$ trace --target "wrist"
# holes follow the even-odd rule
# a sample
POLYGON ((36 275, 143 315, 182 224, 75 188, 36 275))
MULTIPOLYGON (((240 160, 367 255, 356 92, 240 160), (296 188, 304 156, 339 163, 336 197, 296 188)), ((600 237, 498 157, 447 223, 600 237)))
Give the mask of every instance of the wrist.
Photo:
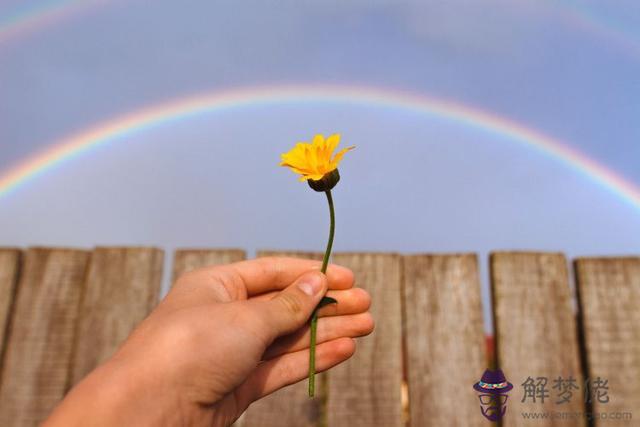
POLYGON ((154 366, 153 362, 142 363, 115 357, 96 369, 72 389, 64 400, 45 423, 46 427, 65 426, 109 426, 132 425, 140 426, 185 425, 196 425, 198 420, 206 419, 207 411, 182 399, 179 389, 165 382, 166 377, 162 375, 163 371, 154 366))

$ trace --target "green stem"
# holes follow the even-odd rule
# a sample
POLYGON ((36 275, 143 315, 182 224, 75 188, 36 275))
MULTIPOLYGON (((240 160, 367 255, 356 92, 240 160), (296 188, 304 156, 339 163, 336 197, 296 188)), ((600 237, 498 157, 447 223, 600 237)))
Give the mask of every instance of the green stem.
POLYGON ((330 217, 330 228, 328 241, 323 260, 321 271, 324 273, 326 273, 327 268, 332 249, 335 231, 335 218, 334 205, 331 192, 332 191, 328 190, 324 193, 326 194, 329 207, 330 217))
MULTIPOLYGON (((318 317, 316 308, 312 315, 310 323, 310 350, 308 384, 308 392, 310 397, 315 396, 315 364, 316 342, 317 323, 318 317)), ((321 269, 321 273, 326 273, 327 268, 332 249, 335 231, 335 215, 332 195, 330 190, 325 191, 329 207, 330 217, 330 227, 329 236, 325 252, 321 269)))

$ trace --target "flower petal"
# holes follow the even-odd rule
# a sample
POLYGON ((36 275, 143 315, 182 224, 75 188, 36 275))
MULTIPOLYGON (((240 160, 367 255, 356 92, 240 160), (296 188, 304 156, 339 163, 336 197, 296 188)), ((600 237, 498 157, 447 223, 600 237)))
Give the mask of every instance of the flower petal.
POLYGON ((311 145, 314 147, 320 147, 324 145, 324 140, 325 142, 324 135, 322 134, 316 134, 314 137, 314 138, 311 145))
POLYGON ((311 142, 299 142, 288 152, 281 155, 281 160, 280 165, 289 168, 293 172, 300 175, 300 181, 312 180, 316 181, 322 179, 326 174, 335 170, 345 153, 355 147, 349 147, 340 151, 332 158, 333 153, 339 145, 340 139, 340 134, 333 134, 326 138, 321 134, 316 134, 311 142))
POLYGON ((337 153, 331 161, 332 165, 335 165, 334 169, 338 167, 338 165, 342 159, 345 154, 355 148, 355 146, 351 146, 346 148, 345 148, 337 153))
POLYGON ((327 156, 330 159, 331 156, 339 144, 341 136, 340 134, 335 134, 331 135, 326 139, 328 151, 327 156))
POLYGON ((282 164, 282 166, 284 166, 288 167, 295 173, 305 175, 313 173, 313 172, 308 170, 303 167, 298 167, 287 164, 282 164))
POLYGON ((309 144, 302 143, 298 143, 293 149, 288 152, 281 155, 282 163, 297 165, 302 165, 306 164, 304 156, 305 146, 309 144))

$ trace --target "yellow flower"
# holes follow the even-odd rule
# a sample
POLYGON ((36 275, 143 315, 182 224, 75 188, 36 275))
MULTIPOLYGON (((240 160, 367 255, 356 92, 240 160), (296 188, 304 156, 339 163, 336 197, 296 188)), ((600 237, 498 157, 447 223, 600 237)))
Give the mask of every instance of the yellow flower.
POLYGON ((341 150, 332 157, 333 153, 337 147, 340 141, 340 134, 334 134, 325 139, 323 135, 319 134, 314 137, 312 143, 302 142, 297 144, 293 149, 286 153, 282 154, 282 161, 279 165, 290 168, 293 172, 301 175, 300 181, 316 181, 320 180, 329 173, 336 170, 345 153, 356 147, 354 145, 341 150))

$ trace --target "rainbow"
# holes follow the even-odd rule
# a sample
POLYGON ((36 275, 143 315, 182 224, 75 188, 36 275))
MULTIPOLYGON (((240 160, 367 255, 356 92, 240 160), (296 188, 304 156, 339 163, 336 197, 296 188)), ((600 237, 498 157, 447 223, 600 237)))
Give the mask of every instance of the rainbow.
MULTIPOLYGON (((15 12, 4 19, 0 19, 0 45, 17 35, 41 30, 58 21, 72 15, 83 8, 88 10, 89 6, 105 3, 99 0, 49 0, 15 12)), ((576 29, 600 36, 617 44, 633 55, 640 53, 640 43, 637 35, 623 28, 617 23, 583 5, 570 1, 565 0, 554 5, 556 11, 571 25, 576 29)))
POLYGON ((591 9, 585 4, 580 5, 577 3, 569 1, 563 1, 557 5, 558 11, 567 24, 573 27, 573 29, 597 36, 611 43, 608 45, 618 47, 620 52, 636 57, 640 54, 640 40, 637 34, 632 32, 621 25, 602 14, 599 14, 595 11, 591 9))
POLYGON ((559 161, 620 197, 640 211, 640 189, 612 171, 597 163, 578 151, 544 134, 492 113, 449 101, 392 90, 367 87, 327 85, 255 87, 208 93, 178 99, 129 113, 59 140, 48 149, 24 161, 0 176, 0 198, 21 185, 58 165, 95 147, 126 138, 138 132, 150 129, 159 125, 187 119, 194 116, 245 107, 268 106, 297 103, 335 103, 389 108, 408 111, 446 120, 492 134, 537 151, 559 161))
POLYGON ((85 0, 64 0, 62 1, 49 1, 17 11, 0 21, 0 44, 18 35, 43 28, 59 20, 71 15, 75 12, 92 4, 98 2, 85 0))

